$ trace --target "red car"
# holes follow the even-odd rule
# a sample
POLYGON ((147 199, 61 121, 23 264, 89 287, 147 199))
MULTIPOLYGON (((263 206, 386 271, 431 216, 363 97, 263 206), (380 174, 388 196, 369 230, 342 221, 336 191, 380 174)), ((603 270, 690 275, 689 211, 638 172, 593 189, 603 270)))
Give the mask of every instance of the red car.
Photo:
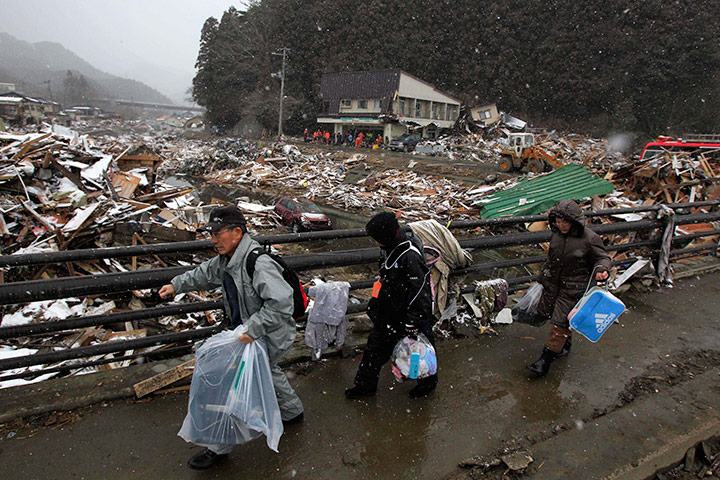
POLYGON ((295 234, 301 231, 322 230, 332 229, 332 223, 328 216, 323 213, 317 205, 306 199, 293 199, 286 197, 282 197, 276 203, 274 210, 282 219, 283 223, 291 228, 295 234))

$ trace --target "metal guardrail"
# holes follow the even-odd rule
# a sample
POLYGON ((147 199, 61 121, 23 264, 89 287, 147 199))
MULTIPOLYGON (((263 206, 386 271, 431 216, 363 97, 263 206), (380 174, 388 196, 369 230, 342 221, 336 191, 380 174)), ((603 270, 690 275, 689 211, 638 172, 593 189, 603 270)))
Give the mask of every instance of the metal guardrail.
MULTIPOLYGON (((212 243, 208 240, 156 244, 87 249, 67 251, 9 255, 0 256, 0 267, 26 266, 114 258, 125 258, 134 256, 197 252, 212 249, 212 243)), ((363 237, 367 235, 364 229, 345 229, 337 230, 258 236, 253 238, 263 245, 303 242, 317 240, 328 240, 363 237)), ((447 224, 449 230, 482 227, 502 227, 547 220, 547 215, 532 215, 468 221, 454 221, 447 224)), ((650 206, 590 211, 585 213, 586 217, 601 217, 622 214, 656 212, 662 208, 659 204, 650 206)), ((720 200, 688 203, 677 203, 664 205, 675 210, 691 208, 711 207, 720 205, 720 200)))
MULTIPOLYGON (((25 303, 33 301, 120 292, 157 287, 168 282, 172 277, 192 267, 173 267, 140 272, 129 272, 0 284, 0 304, 25 303)), ((139 339, 110 342, 102 344, 0 360, 0 371, 84 358, 159 345, 177 345, 165 350, 187 352, 192 341, 207 337, 217 331, 218 326, 185 332, 155 335, 139 339)), ((10 327, 0 327, 0 340, 137 320, 156 319, 161 317, 223 308, 221 301, 212 301, 150 308, 137 311, 71 318, 65 320, 10 327)), ((127 247, 5 256, 0 257, 0 266, 36 265, 91 259, 194 252, 212 247, 210 241, 197 241, 127 247)), ((285 256, 287 263, 300 272, 321 268, 368 264, 379 260, 380 251, 377 247, 325 253, 285 256)), ((458 239, 463 248, 492 249, 546 242, 550 237, 550 231, 528 232, 458 239)), ((362 228, 336 231, 264 236, 255 238, 265 245, 301 241, 359 237, 367 235, 362 228)), ((665 225, 663 220, 650 219, 589 226, 599 234, 604 235, 655 230, 665 225)), ((0 377, 0 381, 80 368, 140 357, 151 357, 162 352, 146 352, 55 367, 0 377)), ((455 275, 484 272, 545 262, 545 255, 478 264, 451 273, 455 275)), ((545 215, 527 216, 451 223, 449 228, 474 228, 480 226, 504 227, 547 219, 545 215)), ((660 238, 608 246, 608 251, 626 251, 647 247, 656 252, 660 238)), ((676 217, 676 225, 720 220, 720 211, 676 217)), ((657 211, 659 206, 589 212, 588 217, 657 211)), ((680 256, 714 250, 718 246, 704 246, 672 250, 671 255, 680 256)), ((719 233, 720 229, 673 237, 673 244, 719 233)), ((517 289, 534 280, 534 275, 508 279, 512 289, 517 289)), ((669 205, 676 209, 719 205, 720 201, 669 205)), ((370 288, 373 280, 363 280, 350 283, 353 290, 370 288)), ((351 305, 347 313, 364 311, 367 304, 351 305)), ((615 263, 621 264, 633 261, 629 259, 615 263)), ((472 291, 474 286, 463 290, 472 291)))

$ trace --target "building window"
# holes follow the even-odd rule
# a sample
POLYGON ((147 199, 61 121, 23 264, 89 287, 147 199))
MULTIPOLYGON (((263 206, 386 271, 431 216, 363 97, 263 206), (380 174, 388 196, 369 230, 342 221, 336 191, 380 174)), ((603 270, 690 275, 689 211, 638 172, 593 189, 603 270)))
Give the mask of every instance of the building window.
POLYGON ((401 98, 399 101, 399 105, 398 112, 399 114, 405 116, 407 115, 406 108, 406 100, 401 98))
POLYGON ((436 120, 441 119, 440 116, 440 109, 441 105, 433 102, 432 107, 432 119, 436 120))
POLYGON ((358 109, 367 109, 368 107, 368 101, 366 100, 358 100, 358 109))
POLYGON ((375 101, 374 99, 373 108, 376 110, 380 110, 381 108, 381 101, 377 99, 375 101))
POLYGON ((482 112, 481 113, 480 115, 481 119, 490 119, 491 117, 491 112, 490 110, 486 110, 482 112))
POLYGON ((341 99, 340 102, 340 107, 345 108, 350 108, 352 105, 352 103, 350 99, 341 99))
POLYGON ((417 118, 421 118, 422 116, 422 102, 418 100, 416 100, 415 109, 415 117, 417 118))

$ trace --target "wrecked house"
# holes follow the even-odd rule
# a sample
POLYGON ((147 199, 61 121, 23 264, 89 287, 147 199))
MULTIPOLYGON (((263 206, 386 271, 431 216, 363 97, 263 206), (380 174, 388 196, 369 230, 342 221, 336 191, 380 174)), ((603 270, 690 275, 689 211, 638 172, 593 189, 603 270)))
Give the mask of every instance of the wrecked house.
POLYGON ((418 133, 424 137, 437 137, 442 130, 451 128, 458 117, 461 101, 439 90, 432 85, 401 70, 391 70, 325 74, 321 80, 321 96, 323 100, 322 110, 317 118, 317 122, 336 133, 360 132, 379 134, 387 141, 409 132, 418 133))
POLYGON ((20 125, 36 124, 43 118, 45 110, 44 101, 13 92, 0 94, 0 117, 3 117, 6 123, 16 123, 20 125))
POLYGON ((102 112, 99 108, 95 107, 85 106, 74 106, 63 111, 73 120, 91 120, 96 119, 100 116, 102 112))
POLYGON ((498 110, 497 105, 495 103, 476 107, 471 109, 470 112, 472 119, 476 121, 476 122, 480 122, 487 126, 497 123, 500 119, 500 114, 498 110))

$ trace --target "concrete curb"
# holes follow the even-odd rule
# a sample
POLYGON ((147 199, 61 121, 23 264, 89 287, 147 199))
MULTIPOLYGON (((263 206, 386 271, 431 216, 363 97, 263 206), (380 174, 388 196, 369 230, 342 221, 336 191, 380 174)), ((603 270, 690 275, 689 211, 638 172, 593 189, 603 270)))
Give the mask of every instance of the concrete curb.
POLYGON ((720 368, 712 368, 690 380, 677 385, 665 387, 663 397, 647 396, 574 429, 568 430, 529 447, 535 462, 527 474, 527 478, 542 479, 568 478, 642 480, 648 479, 658 470, 681 461, 687 450, 701 441, 720 434, 720 388, 720 368), (618 431, 624 437, 624 441, 617 445, 618 431))

